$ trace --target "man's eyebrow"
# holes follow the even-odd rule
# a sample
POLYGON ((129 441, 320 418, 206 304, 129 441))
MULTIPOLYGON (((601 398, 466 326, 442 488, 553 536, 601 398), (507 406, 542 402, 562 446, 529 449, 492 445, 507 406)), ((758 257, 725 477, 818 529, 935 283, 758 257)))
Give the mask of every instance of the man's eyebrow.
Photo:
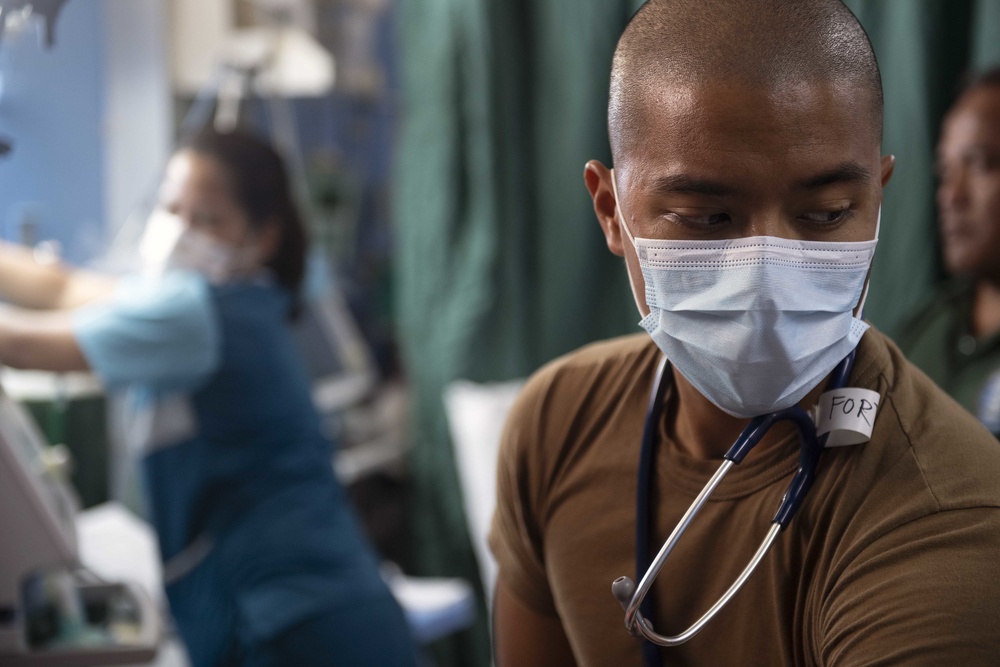
POLYGON ((696 194, 714 196, 728 196, 736 193, 737 189, 722 182, 704 178, 693 177, 685 174, 675 174, 656 177, 651 184, 651 188, 654 192, 667 195, 674 194, 696 194))
MULTIPOLYGON (((651 189, 658 194, 695 194, 713 196, 727 196, 738 194, 738 189, 721 181, 692 176, 687 174, 671 174, 654 178, 651 184, 651 189)), ((796 189, 818 189, 832 184, 866 182, 872 178, 872 172, 860 164, 852 162, 846 162, 833 168, 802 180, 795 184, 796 189)))
POLYGON ((976 145, 968 148, 960 153, 960 157, 965 160, 972 159, 980 159, 982 158, 993 159, 997 158, 1000 153, 994 146, 976 145))
POLYGON ((872 178, 872 172, 860 164, 852 162, 846 162, 833 168, 802 180, 795 185, 796 189, 807 190, 818 189, 830 185, 844 183, 844 184, 861 183, 868 181, 872 178))

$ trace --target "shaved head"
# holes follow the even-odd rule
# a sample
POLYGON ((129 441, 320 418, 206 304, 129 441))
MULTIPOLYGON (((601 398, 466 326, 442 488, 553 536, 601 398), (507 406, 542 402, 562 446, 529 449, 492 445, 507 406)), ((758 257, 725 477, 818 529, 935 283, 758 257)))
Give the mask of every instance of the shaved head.
POLYGON ((880 74, 869 39, 854 15, 838 0, 650 0, 635 14, 619 40, 613 59, 609 103, 609 131, 612 151, 616 161, 638 141, 645 141, 648 114, 670 103, 672 95, 695 86, 735 84, 770 90, 777 92, 806 84, 831 84, 842 91, 842 105, 866 105, 871 135, 876 144, 881 141, 883 101, 880 74))
POLYGON ((870 43, 856 19, 839 0, 650 0, 636 13, 619 40, 614 57, 610 91, 609 126, 614 169, 592 159, 584 167, 584 180, 610 252, 623 257, 639 312, 647 316, 645 274, 633 239, 692 241, 770 237, 822 242, 860 242, 875 239, 884 188, 891 177, 896 158, 881 154, 882 100, 880 76, 870 43))

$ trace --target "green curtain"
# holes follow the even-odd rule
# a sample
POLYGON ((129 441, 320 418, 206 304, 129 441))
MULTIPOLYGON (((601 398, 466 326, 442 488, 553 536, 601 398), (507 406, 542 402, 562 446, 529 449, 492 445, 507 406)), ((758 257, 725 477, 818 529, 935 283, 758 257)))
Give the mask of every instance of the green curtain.
MULTIPOLYGON (((460 575, 479 581, 468 540, 441 398, 446 383, 460 377, 483 381, 522 377, 547 360, 587 342, 633 330, 637 318, 620 261, 607 252, 582 181, 586 159, 610 160, 606 137, 605 112, 610 58, 617 36, 637 3, 590 0, 539 1, 533 0, 415 0, 400 4, 404 98, 395 197, 399 334, 404 361, 413 388, 413 515, 417 565, 422 573, 460 575)), ((484 610, 481 623, 446 662, 457 665, 489 664, 484 610)))
MULTIPOLYGON (((415 568, 426 574, 462 575, 478 581, 468 541, 441 397, 446 384, 459 377, 485 381, 523 377, 547 360, 595 339, 640 331, 621 261, 607 252, 582 181, 583 165, 591 157, 611 164, 606 130, 606 103, 610 59, 616 39, 640 0, 403 0, 398 7, 404 99, 394 196, 397 254, 396 302, 401 350, 413 393, 413 519, 415 568)), ((886 193, 882 231, 867 312, 876 325, 891 333, 940 277, 934 213, 933 155, 939 123, 961 71, 1000 60, 1000 2, 983 0, 848 0, 871 35, 882 69, 886 100, 885 150, 898 156, 897 171, 886 193)), ((463 666, 488 664, 487 631, 483 623, 448 650, 442 662, 463 666)))
POLYGON ((871 36, 882 73, 885 104, 883 151, 897 156, 896 172, 885 192, 880 243, 876 255, 866 316, 877 326, 891 334, 897 332, 909 313, 924 299, 941 276, 934 198, 935 184, 933 166, 941 119, 953 100, 958 83, 967 71, 980 69, 1000 61, 1000 1, 991 0, 846 0, 871 36))

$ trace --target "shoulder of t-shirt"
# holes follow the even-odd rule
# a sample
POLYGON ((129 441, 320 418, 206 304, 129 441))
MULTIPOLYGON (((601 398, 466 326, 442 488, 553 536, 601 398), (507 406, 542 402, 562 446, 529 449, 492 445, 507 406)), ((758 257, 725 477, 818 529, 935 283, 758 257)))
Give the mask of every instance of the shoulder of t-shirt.
POLYGON ((584 346, 550 361, 539 369, 529 378, 528 385, 546 383, 550 380, 564 375, 589 374, 603 369, 616 368, 647 360, 650 355, 658 357, 659 353, 654 344, 647 334, 640 333, 595 342, 584 346))
POLYGON ((883 421, 882 428, 876 428, 875 434, 886 438, 887 456, 909 457, 919 472, 919 482, 927 496, 929 512, 982 507, 1000 508, 1000 442, 971 414, 949 396, 907 359, 891 339, 872 329, 863 340, 867 354, 858 377, 858 384, 878 389, 883 396, 879 419, 883 421))
POLYGON ((604 384, 611 382, 612 376, 628 373, 638 365, 646 364, 651 357, 659 358, 659 352, 648 335, 641 333, 591 343, 559 357, 547 363, 530 376, 515 405, 515 412, 518 404, 527 404, 537 407, 551 403, 554 398, 559 405, 563 405, 563 397, 570 402, 585 401, 586 390, 592 388, 595 383, 604 384))
POLYGON ((506 424, 504 442, 505 456, 545 457, 547 453, 557 457, 556 452, 545 452, 546 448, 560 447, 570 430, 582 420, 588 420, 609 402, 617 402, 638 382, 643 382, 644 392, 649 391, 644 376, 651 375, 661 354, 647 334, 637 334, 592 343, 560 357, 544 365, 529 378, 510 411, 506 424))
POLYGON ((541 526, 545 521, 552 483, 558 476, 557 469, 576 458, 567 453, 579 440, 579 432, 589 432, 590 424, 607 418, 607 410, 617 408, 625 395, 648 394, 649 383, 643 375, 651 375, 661 354, 646 334, 640 334, 593 343, 551 361, 531 376, 507 415, 498 458, 498 506, 491 539, 495 554, 523 599, 532 600, 536 608, 550 610, 552 601, 538 591, 544 588, 544 576, 538 573, 539 566, 524 565, 533 561, 532 553, 541 550, 541 526), (523 572, 534 571, 534 579, 523 572))
MULTIPOLYGON (((864 335, 852 384, 880 392, 881 400, 870 443, 830 450, 823 455, 832 465, 824 473, 837 475, 826 502, 816 505, 831 518, 823 537, 832 550, 826 574, 815 573, 822 612, 815 626, 818 654, 840 650, 846 657, 825 664, 857 664, 860 656, 870 660, 877 650, 883 655, 902 655, 896 650, 905 646, 909 656, 922 655, 905 633, 916 632, 922 640, 941 628, 947 642, 943 652, 980 648, 986 644, 969 644, 981 631, 981 620, 995 618, 994 561, 982 556, 994 551, 1000 539, 1000 444, 983 426, 904 357, 892 341, 873 329, 864 335), (941 624, 939 619, 923 624, 893 610, 916 610, 916 617, 933 618, 937 610, 959 609, 941 624), (927 579, 951 582, 935 591, 927 585, 927 579)), ((943 664, 937 656, 919 664, 943 664)), ((986 664, 978 659, 960 664, 986 664)))

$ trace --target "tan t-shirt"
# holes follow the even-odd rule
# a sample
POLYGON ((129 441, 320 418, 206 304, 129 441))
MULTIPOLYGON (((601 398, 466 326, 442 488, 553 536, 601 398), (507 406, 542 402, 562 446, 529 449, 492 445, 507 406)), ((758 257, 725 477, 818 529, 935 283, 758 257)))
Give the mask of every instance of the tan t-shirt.
MULTIPOLYGON (((907 362, 888 339, 872 329, 862 338, 851 385, 877 390, 882 398, 870 443, 825 450, 809 497, 745 586, 701 633, 684 645, 662 650, 666 665, 1000 665, 1000 445, 983 427, 907 362)), ((640 644, 624 629, 622 609, 611 593, 611 582, 624 573, 635 578, 634 563, 637 466, 645 408, 660 353, 645 334, 592 345, 551 363, 532 378, 509 417, 501 450, 498 475, 498 505, 490 537, 504 583, 528 608, 559 617, 580 666, 640 665, 640 644)), ((798 440, 791 437, 767 449, 753 452, 730 472, 676 547, 654 585, 657 631, 669 635, 683 631, 702 615, 738 575, 760 543, 798 463, 798 440)), ((721 462, 697 460, 681 453, 661 423, 653 498, 656 533, 650 540, 655 551, 721 462)))

